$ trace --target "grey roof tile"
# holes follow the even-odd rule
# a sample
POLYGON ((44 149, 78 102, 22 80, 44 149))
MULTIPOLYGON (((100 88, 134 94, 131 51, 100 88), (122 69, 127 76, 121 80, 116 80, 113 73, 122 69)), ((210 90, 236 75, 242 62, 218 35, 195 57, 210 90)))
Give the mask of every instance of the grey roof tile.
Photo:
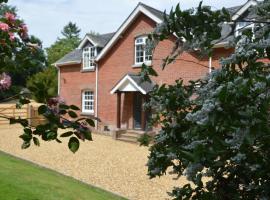
POLYGON ((109 41, 113 36, 116 33, 114 32, 112 33, 108 33, 99 35, 87 34, 87 35, 93 42, 97 44, 97 46, 102 47, 104 47, 109 41))
POLYGON ((132 73, 128 73, 128 74, 130 77, 131 78, 147 93, 148 93, 153 90, 154 84, 155 86, 154 82, 142 81, 141 77, 140 76, 140 75, 132 73))
POLYGON ((76 49, 67 54, 63 57, 57 61, 56 62, 55 64, 57 65, 70 62, 81 62, 82 58, 82 50, 78 49, 76 49))

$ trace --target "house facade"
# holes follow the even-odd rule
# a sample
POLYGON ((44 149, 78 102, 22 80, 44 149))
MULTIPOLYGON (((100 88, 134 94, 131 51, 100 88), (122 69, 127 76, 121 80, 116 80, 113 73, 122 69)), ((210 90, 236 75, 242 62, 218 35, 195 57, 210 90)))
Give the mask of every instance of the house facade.
MULTIPOLYGON (((176 39, 173 35, 167 40, 160 42, 153 53, 148 51, 145 47, 147 43, 147 35, 153 31, 155 27, 163 21, 163 12, 160 11, 139 2, 137 6, 119 28, 117 32, 99 35, 93 35, 87 34, 81 42, 77 49, 71 52, 55 63, 58 70, 59 88, 59 95, 67 100, 67 104, 73 104, 81 107, 80 115, 85 116, 95 116, 102 121, 97 123, 97 129, 103 131, 110 131, 124 129, 147 130, 147 123, 150 113, 143 110, 142 105, 148 98, 148 94, 151 90, 154 84, 173 84, 176 80, 182 78, 186 84, 190 80, 195 80, 204 76, 213 69, 219 67, 219 59, 228 56, 233 50, 224 48, 228 42, 228 38, 234 37, 234 33, 239 34, 236 29, 241 30, 244 24, 236 24, 232 35, 223 40, 214 47, 214 52, 212 58, 201 58, 195 53, 184 53, 162 71, 161 67, 162 61, 170 52, 176 39), (152 83, 141 82, 138 75, 141 69, 143 63, 150 65, 158 72, 159 76, 152 79, 152 83)), ((228 9, 234 20, 247 13, 249 7, 256 4, 256 1, 250 0, 244 5, 228 9)))

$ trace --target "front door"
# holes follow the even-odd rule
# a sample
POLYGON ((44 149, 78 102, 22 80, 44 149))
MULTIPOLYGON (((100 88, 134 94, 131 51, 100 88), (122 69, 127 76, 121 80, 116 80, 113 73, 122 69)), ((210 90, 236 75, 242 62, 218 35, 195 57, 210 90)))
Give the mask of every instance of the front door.
POLYGON ((142 127, 142 97, 140 93, 134 93, 133 106, 133 111, 134 125, 134 129, 141 129, 142 127))

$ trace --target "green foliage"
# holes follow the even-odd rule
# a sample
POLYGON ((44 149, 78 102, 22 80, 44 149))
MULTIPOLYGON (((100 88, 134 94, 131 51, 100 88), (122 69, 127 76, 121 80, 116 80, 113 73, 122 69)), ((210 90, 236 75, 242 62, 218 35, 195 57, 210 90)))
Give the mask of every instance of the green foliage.
POLYGON ((62 34, 66 39, 79 38, 80 32, 81 30, 77 27, 76 23, 69 22, 66 26, 65 25, 62 32, 61 32, 62 34))
POLYGON ((23 21, 16 18, 15 22, 11 22, 6 19, 4 15, 7 12, 14 13, 15 17, 17 12, 16 7, 13 7, 6 4, 0 4, 0 21, 8 24, 10 28, 10 32, 0 31, 0 38, 3 39, 1 44, 0 51, 1 55, 0 64, 0 73, 5 72, 11 76, 12 81, 12 85, 9 91, 7 91, 4 93, 0 92, 0 99, 6 98, 17 94, 20 90, 26 86, 26 80, 31 76, 43 70, 43 69, 46 64, 46 59, 44 51, 41 47, 42 43, 39 39, 34 36, 28 36, 26 29, 24 35, 22 35, 22 31, 23 21), (24 37, 22 38, 15 37, 14 41, 10 40, 10 34, 19 35, 24 37), (1 54, 4 53, 4 55, 1 54))
POLYGON ((27 82, 27 88, 31 91, 32 95, 32 98, 36 101, 40 103, 45 103, 47 99, 54 97, 57 95, 57 70, 53 67, 49 67, 43 71, 36 74, 30 78, 29 79, 27 82))
MULTIPOLYGON (((170 194, 173 198, 186 200, 193 199, 215 199, 219 200, 236 199, 270 199, 270 126, 269 122, 270 92, 270 79, 269 60, 262 60, 269 58, 270 38, 270 23, 256 23, 254 33, 245 32, 232 43, 232 47, 236 47, 234 53, 227 58, 221 60, 222 68, 214 71, 211 75, 197 81, 192 81, 185 86, 182 80, 177 80, 174 85, 162 85, 155 88, 147 105, 156 111, 151 123, 161 125, 161 131, 156 135, 154 144, 150 148, 150 154, 148 164, 148 175, 152 178, 166 174, 169 168, 179 177, 184 175, 194 185, 188 184, 181 187, 175 187, 170 194)), ((207 7, 200 6, 196 11, 180 11, 179 5, 169 14, 161 28, 160 26, 154 35, 157 43, 173 33, 186 39, 181 42, 177 41, 175 49, 180 49, 179 53, 188 50, 200 49, 204 53, 211 53, 212 42, 221 38, 219 24, 214 21, 224 20, 223 15, 226 11, 210 12, 207 7), (205 21, 212 22, 206 24, 205 21)), ((266 0, 253 9, 258 13, 260 22, 269 21, 270 1, 266 0)), ((165 58, 164 67, 174 59, 176 54, 169 55, 170 62, 165 58)))
POLYGON ((63 36, 66 36, 63 38, 58 38, 56 42, 48 48, 46 50, 48 56, 48 60, 49 66, 55 63, 56 61, 60 59, 65 55, 75 49, 78 45, 80 41, 79 34, 80 33, 80 29, 79 29, 74 22, 74 24, 70 22, 65 26, 62 32, 63 36))
POLYGON ((138 138, 138 142, 140 143, 140 146, 149 146, 150 142, 152 141, 152 137, 151 136, 147 134, 144 134, 138 138))

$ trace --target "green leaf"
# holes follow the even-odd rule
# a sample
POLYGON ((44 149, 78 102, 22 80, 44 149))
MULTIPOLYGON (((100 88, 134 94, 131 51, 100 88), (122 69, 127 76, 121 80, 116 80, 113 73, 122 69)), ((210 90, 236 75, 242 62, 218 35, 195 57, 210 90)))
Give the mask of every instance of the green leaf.
POLYGON ((18 121, 14 118, 10 118, 10 120, 9 118, 10 124, 16 124, 17 122, 18 121))
POLYGON ((90 131, 85 131, 84 133, 85 139, 90 140, 88 141, 92 141, 92 135, 90 131))
POLYGON ((79 140, 75 137, 71 137, 69 141, 68 146, 71 152, 72 151, 74 153, 78 151, 76 150, 78 150, 80 145, 79 140))
POLYGON ((33 141, 36 146, 40 146, 40 143, 38 138, 34 137, 33 136, 33 141))
POLYGON ((26 149, 30 147, 30 142, 28 141, 24 141, 21 147, 22 149, 26 149))
POLYGON ((32 134, 32 130, 29 128, 24 128, 24 133, 28 135, 31 135, 32 134))
POLYGON ((41 105, 40 107, 39 105, 38 112, 40 115, 41 115, 47 112, 47 106, 45 105, 41 105))
POLYGON ((70 107, 69 106, 64 104, 60 104, 59 107, 61 109, 69 109, 70 107))
POLYGON ((60 137, 69 137, 74 134, 73 133, 72 131, 67 131, 69 132, 66 132, 60 135, 60 137))
POLYGON ((85 120, 90 126, 95 127, 95 123, 94 120, 90 119, 87 119, 85 120))
POLYGON ((79 111, 80 109, 80 108, 74 105, 70 105, 70 109, 79 111))
POLYGON ((77 118, 79 116, 73 111, 68 111, 69 116, 73 118, 77 118))

